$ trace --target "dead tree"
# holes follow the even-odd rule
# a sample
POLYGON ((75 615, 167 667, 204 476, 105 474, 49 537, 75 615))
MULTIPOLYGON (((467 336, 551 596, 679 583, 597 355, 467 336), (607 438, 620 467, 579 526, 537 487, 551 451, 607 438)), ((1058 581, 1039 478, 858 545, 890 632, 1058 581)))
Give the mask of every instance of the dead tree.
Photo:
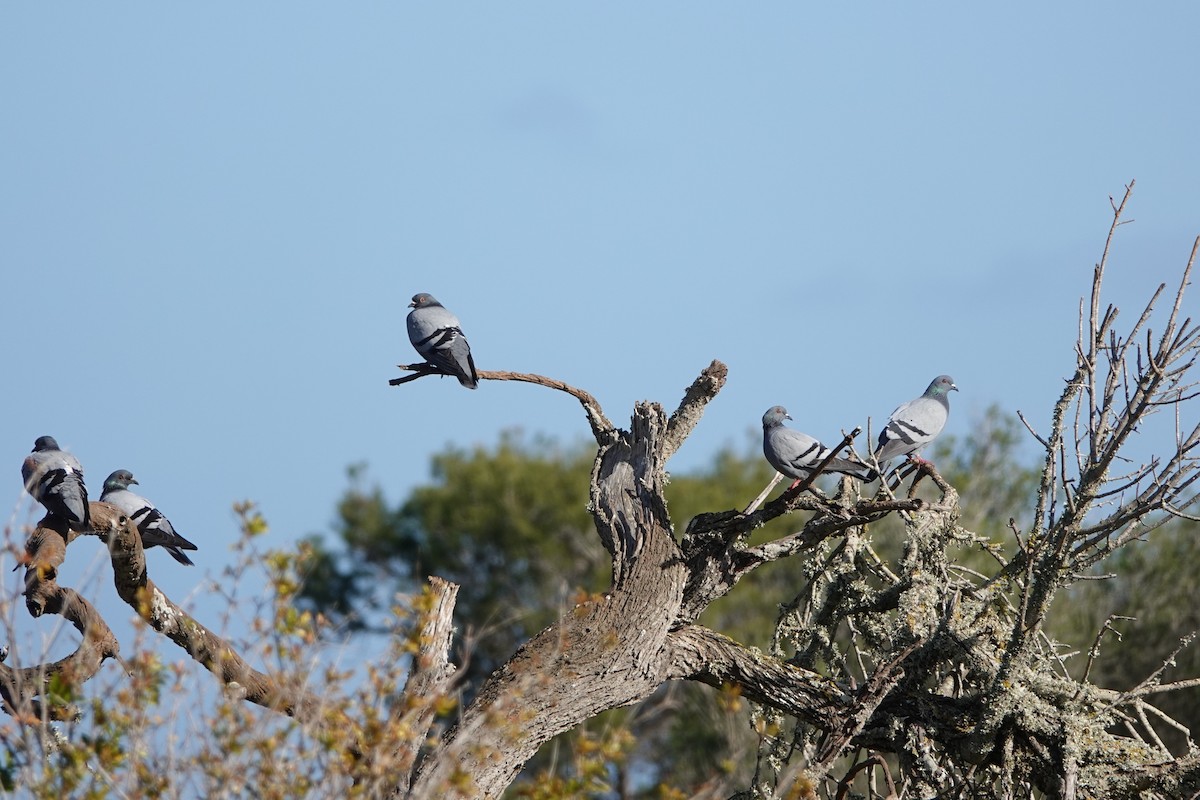
MULTIPOLYGON (((1117 308, 1101 304, 1100 291, 1108 259, 1108 246, 1095 270, 1090 301, 1081 307, 1077 363, 1045 433, 1028 428, 1047 451, 1034 519, 1010 525, 1017 549, 990 576, 960 568, 948 555, 949 545, 980 540, 958 524, 958 494, 935 470, 924 466, 902 497, 885 487, 867 497, 861 484, 846 477, 832 496, 802 484, 760 507, 700 514, 678 534, 663 494, 666 466, 726 381, 727 367, 715 361, 692 383, 671 415, 653 401, 636 404, 628 428, 614 427, 591 394, 538 375, 480 371, 482 380, 520 380, 567 392, 580 401, 598 448, 590 481, 590 512, 613 565, 611 585, 523 644, 482 686, 445 732, 433 728, 439 699, 451 692, 457 670, 450 660, 456 586, 433 577, 413 667, 387 724, 405 732, 387 752, 361 736, 344 744, 354 758, 372 765, 372 793, 405 798, 499 797, 543 743, 606 710, 640 702, 669 680, 733 687, 752 702, 761 742, 756 779, 739 797, 847 797, 852 790, 899 797, 1190 797, 1200 791, 1200 754, 1167 752, 1155 728, 1177 724, 1152 708, 1153 694, 1170 689, 1157 673, 1129 691, 1092 686, 1087 671, 1073 675, 1043 630, 1056 593, 1119 549, 1192 505, 1200 427, 1180 426, 1167 452, 1131 468, 1121 453, 1147 417, 1166 410, 1181 420, 1195 394, 1189 372, 1197 355, 1198 329, 1181 311, 1195 250, 1157 334, 1151 332, 1163 286, 1127 332, 1117 333, 1117 308), (697 624, 700 613, 758 567, 786 557, 803 561, 805 581, 781 615, 769 653, 697 624), (897 564, 885 564, 870 547, 872 526, 887 515, 901 517, 908 539, 897 564), (783 514, 798 518, 794 534, 751 546, 748 534, 783 514), (937 499, 915 497, 916 482, 928 476, 937 499)), ((341 724, 309 691, 253 669, 231 647, 181 611, 147 576, 138 536, 127 519, 103 503, 92 504, 93 531, 109 540, 118 591, 140 615, 247 700, 306 724, 332 730, 341 724)), ((46 670, 0 669, 5 709, 18 717, 43 718, 46 674, 67 669, 83 681, 117 648, 105 625, 83 600, 54 581, 70 538, 43 526, 30 536, 25 592, 31 614, 62 613, 86 634, 78 653, 46 670)), ((1129 195, 1113 208, 1112 242, 1129 195)), ((397 383, 434 373, 419 363, 397 383)))

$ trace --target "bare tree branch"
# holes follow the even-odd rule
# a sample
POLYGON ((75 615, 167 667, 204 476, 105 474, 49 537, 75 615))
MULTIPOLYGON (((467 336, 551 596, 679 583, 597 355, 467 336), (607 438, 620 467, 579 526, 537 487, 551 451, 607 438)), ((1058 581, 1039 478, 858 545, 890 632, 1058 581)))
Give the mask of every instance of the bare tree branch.
POLYGON ((714 360, 687 389, 684 397, 676 411, 672 413, 668 421, 666 437, 664 444, 664 459, 668 461, 699 422, 707 404, 723 387, 728 375, 728 369, 722 362, 714 360))
POLYGON ((320 723, 321 699, 300 685, 284 685, 271 676, 253 669, 227 641, 203 626, 168 598, 147 575, 145 556, 137 528, 127 516, 107 503, 93 501, 90 505, 92 531, 108 544, 114 572, 114 582, 119 596, 128 604, 154 629, 182 648, 195 660, 219 678, 226 687, 235 689, 248 701, 308 722, 320 723))
MULTIPOLYGON (((606 418, 600 405, 592 395, 587 392, 555 379, 536 374, 501 371, 487 371, 481 370, 476 372, 480 380, 515 381, 531 383, 564 392, 576 398, 582 405, 597 443, 603 445, 612 434, 614 429, 612 423, 606 418)), ((428 375, 437 375, 446 376, 446 373, 427 363, 398 365, 400 369, 413 371, 415 374, 389 380, 389 385, 400 385, 428 375)))
POLYGON ((94 607, 73 589, 57 585, 58 569, 65 560, 66 546, 80 534, 76 531, 66 529, 60 521, 48 515, 40 521, 26 541, 25 597, 27 610, 34 617, 50 614, 62 615, 83 637, 73 654, 52 663, 23 668, 0 664, 0 693, 7 713, 25 721, 71 719, 78 715, 78 708, 55 700, 46 703, 45 693, 55 677, 65 680, 68 686, 78 686, 93 677, 106 659, 118 657, 119 645, 111 630, 94 607))
POLYGON ((814 725, 823 726, 834 724, 850 712, 855 699, 848 692, 819 674, 796 667, 754 649, 746 647, 720 634, 698 625, 685 625, 672 633, 670 638, 671 660, 667 678, 693 680, 718 688, 729 685, 734 686, 747 698, 780 710, 814 725))

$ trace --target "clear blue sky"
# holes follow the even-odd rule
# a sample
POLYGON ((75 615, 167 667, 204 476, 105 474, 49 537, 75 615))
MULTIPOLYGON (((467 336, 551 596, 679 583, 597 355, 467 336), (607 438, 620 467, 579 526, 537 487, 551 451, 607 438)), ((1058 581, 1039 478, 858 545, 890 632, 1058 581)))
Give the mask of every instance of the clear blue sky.
POLYGON ((199 549, 193 571, 151 552, 151 574, 181 596, 232 559, 233 500, 258 500, 279 544, 327 528, 349 464, 364 460, 394 500, 428 477, 429 456, 449 444, 491 443, 510 426, 569 439, 588 434, 577 403, 564 395, 523 385, 486 383, 475 393, 435 378, 389 389, 395 364, 415 360, 403 326, 410 295, 428 290, 460 316, 480 368, 542 372, 592 391, 619 424, 640 398, 675 406, 684 388, 713 357, 730 366, 730 381, 672 467, 700 466, 723 444, 741 444, 770 404, 786 404, 801 429, 827 439, 918 394, 936 373, 950 372, 960 387, 948 431, 963 434, 973 415, 994 402, 1043 422, 1071 364, 1077 297, 1086 289, 1110 219, 1108 199, 1135 177, 1139 188, 1114 260, 1109 296, 1132 315, 1153 284, 1175 278, 1200 227, 1200 75, 1195 58, 1200 7, 1188 3, 830 4, 464 4, 267 2, 248 4, 7 3, 0 13, 0 246, 5 389, 0 395, 0 451, 9 459, 11 521, 37 518, 20 492, 19 463, 38 435, 51 434, 80 457, 95 497, 107 472, 125 466, 199 549))

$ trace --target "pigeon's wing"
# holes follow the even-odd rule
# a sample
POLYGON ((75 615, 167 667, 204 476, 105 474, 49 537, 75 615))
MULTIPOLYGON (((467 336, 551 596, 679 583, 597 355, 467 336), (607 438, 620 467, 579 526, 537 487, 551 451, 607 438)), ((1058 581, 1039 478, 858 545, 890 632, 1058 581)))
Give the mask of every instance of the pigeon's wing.
POLYGON ((156 539, 155 543, 167 547, 175 547, 187 550, 198 550, 197 546, 176 532, 170 520, 163 515, 160 510, 152 506, 143 519, 144 527, 139 528, 143 533, 143 539, 144 543, 147 537, 152 535, 156 539))
POLYGON ((769 462, 778 472, 793 478, 806 477, 809 469, 820 460, 819 454, 823 448, 818 441, 800 432, 779 425, 766 430, 764 437, 764 454, 769 462))
POLYGON ((140 532, 141 527, 140 520, 147 510, 148 503, 145 499, 126 489, 115 489, 113 490, 105 490, 102 494, 100 499, 114 506, 133 520, 140 532))
MULTIPOLYGON (((141 534, 144 547, 162 546, 170 550, 178 549, 197 550, 197 546, 176 532, 171 522, 155 505, 145 498, 130 492, 130 496, 134 504, 141 507, 132 513, 132 517, 137 525, 141 534)), ((177 555, 177 561, 181 556, 177 555)))
POLYGON ((936 399, 923 396, 903 405, 895 411, 881 433, 875 455, 877 460, 882 464, 894 458, 915 453, 930 443, 941 431, 945 424, 947 417, 946 407, 936 399))
POLYGON ((137 527, 145 550, 159 545, 165 549, 178 561, 187 565, 194 563, 179 551, 183 549, 196 550, 196 546, 176 532, 168 519, 147 499, 126 489, 105 492, 101 499, 112 504, 130 517, 137 527))
POLYGON ((464 387, 475 389, 478 382, 478 377, 469 345, 461 329, 457 317, 443 307, 439 305, 416 308, 408 316, 408 329, 411 342, 418 353, 430 363, 447 373, 455 376, 464 387))
MULTIPOLYGON (((801 432, 782 427, 775 427, 766 431, 764 438, 764 453, 769 461, 776 470, 792 478, 805 478, 831 453, 830 449, 814 438, 801 432)), ((847 474, 864 479, 868 471, 865 466, 843 458, 833 458, 825 467, 824 472, 835 472, 847 474)))
POLYGON ((439 330, 436 346, 426 354, 427 360, 443 371, 455 376, 463 387, 473 389, 477 388, 478 377, 469 344, 459 328, 439 330))
POLYGON ((84 483, 80 464, 73 456, 59 451, 32 452, 23 462, 22 473, 27 491, 51 513, 65 519, 74 526, 87 527, 90 523, 90 513, 86 487, 84 483))
POLYGON ((447 347, 454 336, 462 334, 458 317, 439 304, 422 306, 414 309, 408 314, 407 324, 410 341, 419 354, 428 358, 433 351, 447 347))

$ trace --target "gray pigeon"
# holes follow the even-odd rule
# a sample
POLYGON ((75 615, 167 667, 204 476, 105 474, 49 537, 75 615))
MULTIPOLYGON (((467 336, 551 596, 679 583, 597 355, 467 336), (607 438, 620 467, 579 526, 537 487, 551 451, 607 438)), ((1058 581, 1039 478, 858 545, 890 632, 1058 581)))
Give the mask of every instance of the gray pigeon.
POLYGON ((478 378, 469 345, 460 327, 459 320, 430 294, 420 292, 413 297, 410 305, 413 309, 407 316, 407 326, 410 340, 417 352, 430 364, 442 372, 456 377, 462 386, 473 390, 477 387, 478 378))
POLYGON ((47 509, 50 514, 67 522, 70 527, 76 530, 87 529, 90 525, 89 503, 80 462, 72 455, 61 450, 53 436, 42 436, 36 439, 32 453, 24 459, 22 470, 22 476, 26 490, 47 509))
POLYGON ((197 546, 177 533, 170 522, 150 501, 128 489, 130 484, 139 484, 130 471, 121 469, 111 473, 105 481, 100 500, 111 504, 130 517, 137 527, 145 550, 158 545, 164 547, 175 560, 185 565, 195 565, 181 550, 198 550, 197 546))
POLYGON ((923 395, 900 406, 893 412, 879 436, 875 457, 881 468, 894 458, 906 456, 918 461, 917 454, 937 437, 944 427, 949 413, 948 392, 959 390, 949 375, 940 375, 931 382, 923 395))
MULTIPOLYGON (((819 465, 831 451, 815 439, 801 432, 785 427, 782 421, 792 419, 783 406, 774 406, 765 412, 762 419, 763 429, 763 448, 766 459, 779 473, 797 479, 807 478, 811 471, 819 465)), ((825 468, 825 472, 838 472, 863 479, 869 469, 865 466, 843 458, 833 458, 825 468)))

